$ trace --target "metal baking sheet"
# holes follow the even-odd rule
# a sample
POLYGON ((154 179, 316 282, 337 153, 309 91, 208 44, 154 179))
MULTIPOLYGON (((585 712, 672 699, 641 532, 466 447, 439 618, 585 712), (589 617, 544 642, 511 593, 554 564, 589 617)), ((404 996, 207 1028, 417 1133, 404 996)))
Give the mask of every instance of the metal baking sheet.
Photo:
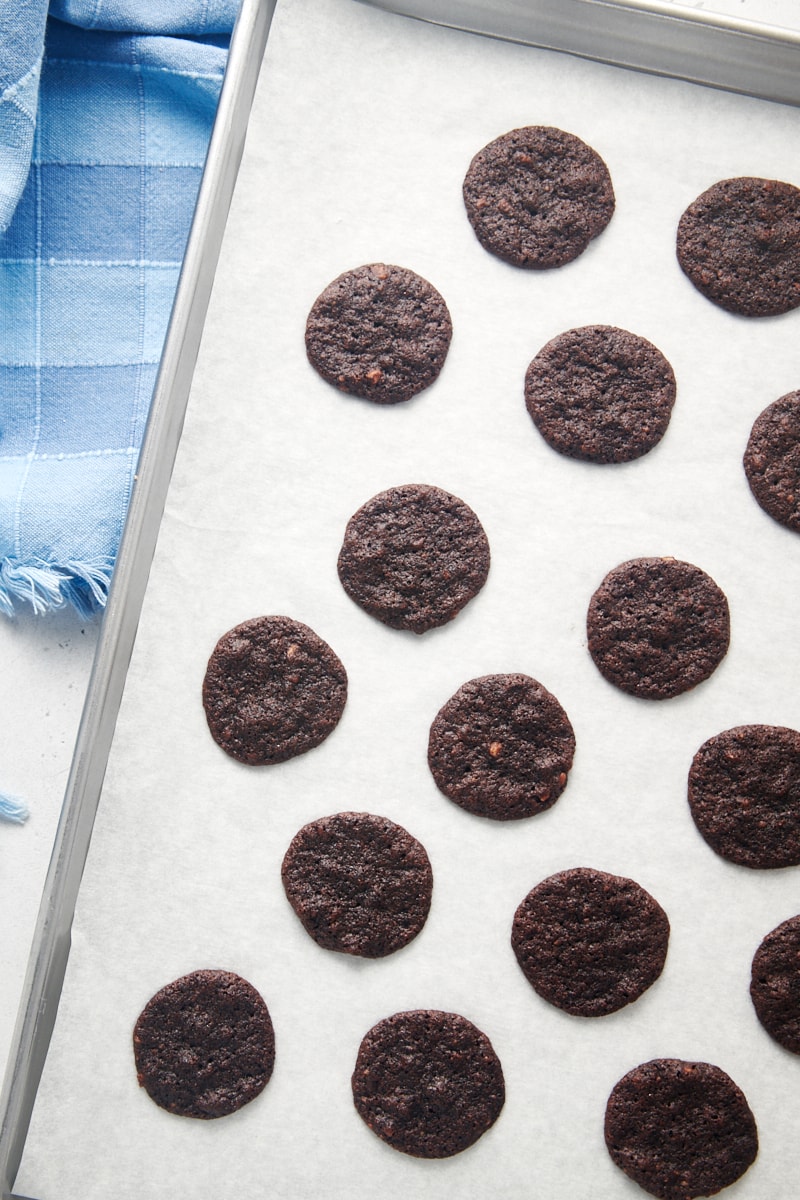
MULTIPOLYGON (((3 1186, 9 1193, 15 1179, 37 1081, 44 1059, 69 948, 71 916, 86 855, 127 664, 130 656, 183 413, 218 246, 241 145, 246 114, 271 16, 272 5, 245 3, 235 43, 205 184, 181 285, 126 535, 104 629, 44 902, 28 985, 28 995, 17 1036, 17 1054, 6 1086, 3 1114, 3 1186)), ((515 33, 497 22, 506 10, 501 4, 488 10, 499 17, 484 31, 515 41, 550 44, 539 25, 517 27, 515 33)), ((632 22, 649 6, 584 4, 583 25, 605 8, 626 9, 632 22)), ((414 13, 444 24, 455 24, 459 13, 436 11, 414 13)), ((670 74, 668 67, 638 55, 631 65, 670 74)), ((795 128, 782 108, 776 108, 778 126, 791 131, 795 128)), ((768 71, 762 71, 759 85, 747 90, 768 95, 768 71)), ((706 97, 698 102, 700 110, 717 115, 717 104, 706 97)), ((268 225, 265 214, 253 207, 247 219, 268 225)), ((629 46, 622 53, 592 55, 626 62, 629 46)), ((762 30, 746 28, 746 36, 763 44, 762 30)), ((776 35, 780 47, 792 49, 793 37, 776 35)), ((685 97, 679 108, 685 119, 694 108, 685 97)), ((208 622, 222 633, 221 612, 208 622)), ((562 47, 583 55, 586 49, 577 43, 562 47)), ((381 52, 389 53, 390 42, 378 40, 381 52)), ((414 671, 424 673, 423 660, 417 657, 414 671)), ((480 144, 472 133, 463 143, 480 144)), ((727 34, 724 21, 719 23, 716 32, 727 34)), ((622 90, 630 96, 633 84, 625 83, 622 90)), ((713 375, 709 370, 703 380, 710 385, 713 375)), ((769 45, 777 39, 773 31, 768 32, 769 45)), ((178 488, 186 486, 185 478, 179 477, 178 488)), ((704 19, 703 27, 716 25, 704 19)), ((747 114, 761 111, 756 105, 747 114)))
POLYGON ((11 1194, 56 1014, 70 945, 71 924, 144 595, 168 485, 182 426, 214 273, 245 138, 248 117, 276 0, 243 0, 233 35, 215 123, 179 282, 106 611, 104 617, 43 893, 18 1017, 0 1099, 0 1188, 3 1198, 11 1194))
POLYGON ((775 8, 775 25, 768 20, 746 20, 739 14, 662 0, 498 0, 490 5, 483 0, 366 0, 379 7, 448 26, 575 54, 625 67, 658 73, 787 103, 800 104, 800 81, 797 70, 800 31, 781 26, 780 16, 790 10, 775 8))

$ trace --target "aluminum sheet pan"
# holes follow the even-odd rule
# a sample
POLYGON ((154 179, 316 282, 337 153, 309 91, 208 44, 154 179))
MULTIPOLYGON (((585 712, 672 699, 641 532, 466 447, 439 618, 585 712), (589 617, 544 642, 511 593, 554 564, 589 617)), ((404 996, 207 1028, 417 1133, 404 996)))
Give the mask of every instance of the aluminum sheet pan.
POLYGON ((218 109, 139 461, 138 470, 96 654, 36 926, 20 1010, 0 1099, 0 1189, 4 1198, 11 1193, 55 1017, 70 946, 70 928, 97 807, 173 463, 181 431, 208 300, 244 142, 249 112, 276 0, 243 0, 232 40, 218 109))
POLYGON ((645 70, 792 104, 800 104, 800 74, 797 69, 800 31, 697 7, 656 0, 494 0, 490 5, 481 0, 365 0, 376 6, 452 27, 567 52, 626 67, 645 70))
MULTIPOLYGON (((272 4, 245 4, 232 56, 218 123, 165 356, 134 499, 81 732, 43 906, 17 1042, 17 1053, 4 1095, 2 1138, 3 1194, 13 1185, 38 1077, 45 1055, 69 947, 70 920, 89 840, 117 710, 177 441, 221 231, 233 182, 247 108, 271 14, 272 4)), ((485 31, 507 39, 547 43, 539 28, 511 28, 493 22, 485 31)), ((765 41, 795 53, 794 38, 769 31, 765 41)), ((633 56, 630 65, 670 73, 664 63, 654 64, 644 56, 633 56)), ((763 69, 758 83, 751 90, 766 96, 773 90, 763 69)), ((585 18, 602 8, 626 9, 634 6, 583 5, 585 18)), ((725 22, 702 21, 727 38, 725 22)), ((745 40, 764 41, 760 31, 748 27, 745 40)), ((440 9, 411 14, 441 21, 440 9)), ((578 42, 562 47, 583 55, 587 49, 578 42)), ((613 61, 628 62, 627 52, 607 55, 613 61)), ((491 13, 505 13, 505 7, 492 5, 491 13)), ((589 49, 596 51, 601 45, 595 41, 589 49)))

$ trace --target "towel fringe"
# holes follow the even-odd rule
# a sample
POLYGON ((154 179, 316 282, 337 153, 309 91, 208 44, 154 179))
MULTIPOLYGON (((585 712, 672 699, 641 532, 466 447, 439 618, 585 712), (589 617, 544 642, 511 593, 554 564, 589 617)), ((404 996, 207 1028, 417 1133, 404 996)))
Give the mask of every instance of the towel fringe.
POLYGON ((105 607, 113 568, 113 559, 108 557, 88 562, 49 563, 44 560, 35 560, 24 563, 10 558, 0 561, 0 612, 12 617, 20 603, 29 604, 37 615, 60 609, 67 605, 72 606, 82 618, 88 619, 105 607))
POLYGON ((25 822, 30 814, 26 804, 22 800, 15 796, 5 793, 0 792, 0 819, 20 824, 25 822))

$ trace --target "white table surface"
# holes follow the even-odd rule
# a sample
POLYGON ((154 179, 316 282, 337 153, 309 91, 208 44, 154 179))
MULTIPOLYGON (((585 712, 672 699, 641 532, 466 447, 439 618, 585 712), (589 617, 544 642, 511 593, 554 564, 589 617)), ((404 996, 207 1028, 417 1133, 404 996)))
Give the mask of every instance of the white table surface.
POLYGON ((0 789, 24 799, 31 813, 25 825, 0 823, 0 1064, 7 1059, 41 895, 69 769, 99 629, 99 621, 87 623, 69 611, 42 617, 22 614, 14 620, 0 619, 0 659, 4 684, 0 692, 0 726, 3 732, 0 766, 0 789))
MULTIPOLYGON (((0 720, 3 729, 0 789, 23 797, 32 813, 24 825, 0 823, 0 1067, 7 1061, 23 985, 30 946, 99 631, 99 620, 87 622, 68 612, 42 617, 23 613, 13 621, 0 617, 0 655, 4 684, 0 698, 0 720)), ((797 0, 680 0, 679 5, 800 29, 800 5, 797 0)))

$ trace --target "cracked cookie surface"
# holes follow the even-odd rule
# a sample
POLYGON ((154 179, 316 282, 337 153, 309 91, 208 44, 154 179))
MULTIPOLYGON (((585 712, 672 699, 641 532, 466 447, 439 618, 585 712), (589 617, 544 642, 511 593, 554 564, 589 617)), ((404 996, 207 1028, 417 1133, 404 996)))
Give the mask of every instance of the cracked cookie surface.
POLYGON ((271 1018, 263 998, 250 983, 233 972, 218 970, 198 970, 169 983, 154 995, 142 1011, 136 1023, 133 1036, 134 1055, 138 1081, 154 1102, 174 1115, 211 1120, 228 1115, 252 1101, 264 1088, 272 1075, 275 1055, 275 1040, 271 1018))
POLYGON ((665 964, 669 939, 669 921, 663 909, 647 891, 631 879, 588 868, 573 868, 548 877, 531 890, 516 910, 512 930, 512 946, 523 973, 536 992, 553 1005, 575 1016, 596 1017, 610 1014, 638 999, 659 977, 665 964))
POLYGON ((620 1169, 646 1191, 662 1200, 686 1200, 713 1195, 737 1180, 754 1161, 758 1150, 758 1138, 755 1120, 743 1092, 725 1072, 712 1064, 674 1059, 656 1059, 632 1069, 614 1086, 607 1104, 605 1120, 605 1141, 611 1158, 620 1169))
POLYGON ((575 750, 575 735, 568 717, 558 700, 539 682, 523 674, 499 674, 476 678, 462 685, 437 713, 429 732, 428 763, 434 779, 441 792, 469 813, 497 820, 526 819, 552 806, 565 789, 575 750))
POLYGON ((413 1156, 430 1159, 454 1156, 472 1146, 496 1121, 506 1100, 502 1066, 487 1036, 468 1020, 459 1014, 434 1010, 419 1010, 397 1013, 373 1026, 362 1040, 351 1082, 355 1107, 370 1130, 396 1150, 413 1156))
POLYGON ((447 305, 435 287, 413 271, 395 265, 378 263, 365 265, 346 272, 331 282, 315 301, 307 318, 305 340, 308 359, 320 376, 341 391, 384 405, 402 403, 432 385, 444 365, 452 336, 452 324, 447 305))
POLYGON ((333 649, 309 627, 287 616, 263 616, 241 623, 221 636, 210 657, 203 682, 202 698, 209 729, 215 741, 230 756, 251 766, 281 763, 315 747, 328 737, 340 720, 347 698, 347 674, 333 649))
POLYGON ((463 195, 467 216, 482 247, 513 266, 539 270, 560 267, 577 258, 606 227, 614 212, 615 198, 607 166, 595 150, 573 134, 551 126, 531 126, 514 129, 489 143, 475 155, 464 178, 463 195))
POLYGON ((589 326, 568 330, 548 342, 531 361, 525 376, 525 405, 539 432, 552 448, 564 456, 587 462, 606 464, 627 462, 645 455, 661 440, 668 426, 676 394, 676 380, 670 364, 654 344, 628 331, 610 326, 589 326))
POLYGON ((610 570, 592 597, 587 614, 588 649, 599 671, 612 684, 631 695, 646 699, 659 700, 675 697, 697 686, 715 671, 727 652, 730 638, 730 617, 727 599, 716 583, 701 568, 679 560, 667 557, 633 559, 610 570))
POLYGON ((688 799, 692 817, 703 838, 718 855, 741 866, 759 869, 774 869, 800 864, 800 732, 787 727, 754 724, 734 727, 707 739, 694 755, 688 778, 688 799))
POLYGON ((750 317, 776 316, 800 306, 800 189, 786 182, 747 176, 721 180, 702 193, 684 212, 679 222, 677 236, 677 257, 682 270, 701 293, 718 306, 730 312, 750 317))
POLYGON ((391 488, 372 497, 348 521, 337 564, 340 580, 346 592, 364 611, 392 628, 422 633, 451 621, 478 593, 486 582, 490 564, 489 542, 477 516, 463 500, 437 487, 412 484, 391 488))
POLYGON ((424 847, 407 830, 384 817, 369 813, 343 812, 308 823, 294 837, 284 857, 281 875, 287 898, 308 934, 323 948, 368 958, 384 957, 407 945, 423 928, 430 908, 433 884, 432 868, 424 847))

